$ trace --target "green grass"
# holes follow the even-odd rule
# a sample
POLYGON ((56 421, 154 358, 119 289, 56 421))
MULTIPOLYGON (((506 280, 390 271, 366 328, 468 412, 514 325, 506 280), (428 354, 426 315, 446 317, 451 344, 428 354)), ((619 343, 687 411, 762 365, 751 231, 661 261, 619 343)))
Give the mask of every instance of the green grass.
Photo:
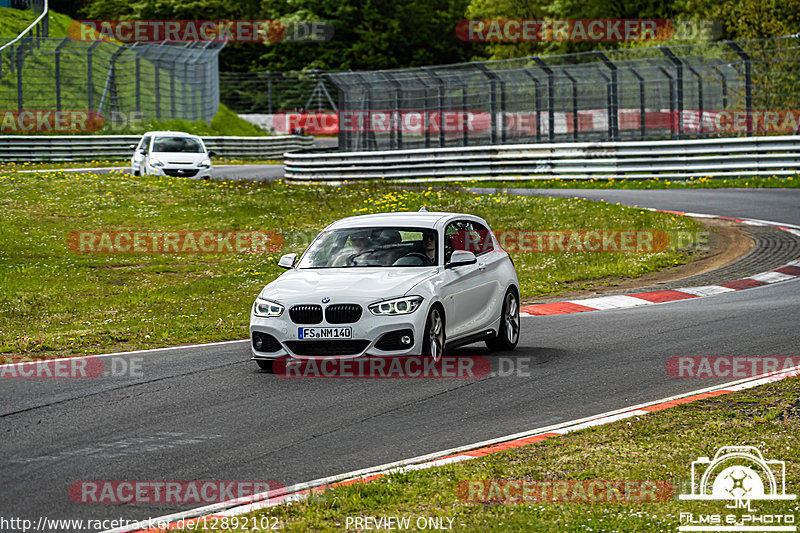
MULTIPOLYGON (((458 191, 426 190, 402 191, 378 185, 291 186, 281 182, 199 181, 157 177, 135 177, 117 174, 68 173, 54 172, 0 174, 0 321, 0 354, 39 357, 78 354, 246 338, 251 303, 262 287, 282 272, 277 263, 280 253, 301 252, 316 232, 334 220, 354 214, 427 209, 473 213, 485 217, 494 229, 652 229, 693 231, 700 227, 692 219, 621 206, 571 199, 517 197, 504 194, 481 196, 458 191), (287 243, 282 251, 270 254, 82 254, 69 251, 66 240, 71 232, 88 230, 272 230, 283 234, 287 243)), ((658 253, 514 253, 522 297, 553 294, 602 277, 637 276, 690 260, 687 251, 669 249, 658 253)))
MULTIPOLYGON (((392 475, 363 484, 338 487, 297 503, 283 505, 242 517, 277 520, 282 531, 343 531, 348 516, 403 517, 451 517, 455 531, 618 532, 677 532, 681 512, 728 515, 737 512, 725 508, 725 502, 700 502, 680 501, 676 498, 661 502, 613 503, 466 503, 458 497, 457 488, 460 482, 472 480, 661 480, 674 485, 676 494, 688 492, 691 478, 691 462, 702 456, 713 457, 718 447, 732 445, 758 446, 765 458, 786 461, 786 494, 800 493, 800 428, 800 378, 789 378, 782 381, 739 392, 556 437, 541 442, 452 465, 392 475)), ((798 515, 800 506, 796 500, 785 502, 753 501, 754 514, 773 513, 798 515)), ((200 526, 186 531, 208 530, 200 526)))
POLYGON ((483 181, 467 179, 449 182, 434 181, 430 182, 422 182, 415 184, 422 186, 428 185, 497 188, 511 189, 526 188, 551 188, 555 189, 564 188, 589 189, 678 189, 693 188, 697 189, 714 188, 796 188, 800 187, 800 175, 785 177, 772 176, 768 177, 739 177, 733 178, 693 177, 687 180, 653 179, 573 179, 557 179, 535 180, 518 179, 514 180, 491 180, 483 181))
MULTIPOLYGON (((0 39, 12 39, 16 37, 30 25, 39 15, 31 10, 20 10, 12 8, 0 7, 0 39)), ((73 19, 65 15, 57 13, 51 10, 49 13, 49 33, 50 37, 66 37, 68 28, 73 19)))
POLYGON ((203 121, 190 122, 182 119, 157 120, 153 119, 120 127, 107 124, 95 134, 142 134, 148 131, 157 131, 162 130, 179 131, 202 136, 266 136, 270 134, 253 124, 246 121, 227 108, 224 104, 220 103, 217 111, 210 124, 203 121))

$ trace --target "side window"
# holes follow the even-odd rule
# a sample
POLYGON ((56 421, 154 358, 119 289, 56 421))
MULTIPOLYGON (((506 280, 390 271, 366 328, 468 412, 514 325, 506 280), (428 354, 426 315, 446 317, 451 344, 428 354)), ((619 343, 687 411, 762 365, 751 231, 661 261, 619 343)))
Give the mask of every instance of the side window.
POLYGON ((465 233, 467 229, 467 222, 463 221, 455 221, 448 225, 445 230, 444 246, 445 252, 445 263, 449 262, 454 250, 465 250, 465 233))
POLYGON ((477 257, 493 250, 493 241, 489 231, 486 227, 479 223, 470 221, 457 221, 448 225, 445 232, 445 262, 449 261, 453 251, 460 250, 473 252, 477 257))
POLYGON ((149 148, 151 139, 152 138, 147 136, 142 139, 138 148, 140 149, 144 149, 145 153, 149 153, 149 148))
POLYGON ((494 250, 493 240, 489 230, 481 224, 476 222, 470 222, 471 230, 470 241, 473 243, 477 243, 477 250, 474 250, 475 255, 479 256, 483 254, 494 250))

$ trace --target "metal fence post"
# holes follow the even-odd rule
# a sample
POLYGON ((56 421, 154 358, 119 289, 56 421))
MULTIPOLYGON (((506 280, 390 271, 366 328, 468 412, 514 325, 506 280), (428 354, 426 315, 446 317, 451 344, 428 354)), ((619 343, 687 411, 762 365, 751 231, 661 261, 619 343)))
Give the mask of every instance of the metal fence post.
POLYGON ((658 67, 661 72, 666 76, 669 81, 669 91, 670 113, 670 138, 673 139, 676 137, 676 131, 678 128, 677 124, 678 122, 676 114, 675 97, 674 79, 664 67, 658 67))
POLYGON ((721 80, 722 98, 722 108, 727 110, 728 97, 727 82, 727 78, 718 64, 714 66, 714 70, 716 70, 719 75, 721 80))
POLYGON ((684 107, 683 92, 683 64, 672 52, 667 46, 660 46, 659 47, 676 67, 676 71, 677 107, 676 112, 678 119, 677 126, 679 139, 683 133, 683 111, 684 107))
POLYGON ((403 123, 402 116, 400 111, 400 107, 402 99, 402 87, 400 83, 392 77, 390 73, 386 72, 382 72, 384 77, 395 89, 391 123, 393 127, 390 127, 390 144, 393 148, 402 149, 403 143, 403 131, 402 133, 403 123), (396 124, 397 129, 395 133, 393 126, 396 124))
POLYGON ((598 74, 606 83, 606 102, 607 114, 609 115, 607 119, 607 132, 608 140, 612 140, 613 131, 612 122, 611 111, 610 111, 613 107, 612 101, 611 78, 608 76, 597 67, 598 74))
POLYGON ((339 111, 337 112, 338 132, 338 147, 339 151, 347 151, 349 148, 348 132, 342 127, 341 114, 341 110, 347 110, 347 94, 339 88, 337 98, 339 106, 339 111))
POLYGON ((461 122, 462 132, 462 146, 468 146, 469 142, 469 121, 468 114, 469 112, 467 108, 468 106, 468 94, 466 86, 462 86, 461 95, 461 104, 462 118, 461 122))
POLYGON ((61 70, 60 66, 61 50, 71 39, 67 36, 55 49, 55 78, 56 100, 56 107, 57 111, 62 111, 61 98, 61 70))
POLYGON ((426 72, 437 82, 438 88, 437 109, 439 113, 439 137, 438 141, 439 147, 444 147, 446 143, 444 127, 444 119, 445 89, 444 82, 435 73, 431 67, 422 67, 425 72, 426 72))
POLYGON ((578 115, 578 103, 577 80, 565 70, 563 70, 563 74, 571 81, 572 85, 572 99, 573 121, 573 140, 578 141, 578 130, 579 126, 578 115))
POLYGON ((486 77, 490 83, 489 105, 490 109, 490 143, 493 145, 498 143, 498 131, 500 128, 500 121, 498 121, 497 83, 499 81, 497 75, 486 67, 483 63, 477 62, 472 62, 486 77))
POLYGON ((175 80, 175 62, 174 57, 170 63, 170 118, 176 118, 176 111, 175 80))
POLYGON ((533 72, 526 68, 522 71, 531 78, 534 83, 535 99, 536 125, 536 130, 535 137, 537 143, 541 142, 541 104, 540 83, 533 72))
POLYGON ((736 52, 736 54, 744 60, 745 68, 745 102, 746 112, 747 136, 753 135, 752 126, 753 99, 752 97, 752 73, 751 58, 736 42, 730 41, 725 41, 725 43, 736 52))
POLYGON ((23 78, 22 73, 24 62, 24 49, 22 45, 18 46, 16 52, 17 72, 17 90, 18 110, 21 111, 23 110, 23 78))
POLYGON ((548 84, 547 88, 548 94, 548 140, 552 143, 554 140, 554 115, 555 111, 554 104, 555 95, 554 86, 554 75, 553 70, 540 58, 535 56, 531 58, 546 74, 548 78, 548 84))
POLYGON ((628 67, 631 72, 637 79, 639 83, 639 96, 640 128, 640 140, 644 140, 646 132, 646 122, 645 99, 645 91, 644 78, 632 67, 628 67))
POLYGON ((702 78, 698 72, 689 64, 687 62, 686 67, 697 79, 698 89, 698 133, 702 135, 703 125, 703 114, 704 110, 703 97, 703 83, 702 78))
POLYGON ((425 100, 423 114, 423 124, 425 149, 430 147, 430 127, 429 104, 430 95, 428 82, 418 73, 414 73, 419 81, 420 81, 424 88, 425 100))
POLYGON ((611 142, 619 140, 619 124, 618 107, 619 103, 617 66, 611 61, 602 52, 596 51, 594 52, 608 68, 610 72, 609 101, 609 107, 608 111, 609 115, 609 134, 611 142))
POLYGON ((87 54, 87 82, 88 94, 87 92, 88 108, 89 110, 93 110, 93 84, 92 61, 92 57, 94 48, 98 46, 103 40, 96 40, 89 48, 87 54))

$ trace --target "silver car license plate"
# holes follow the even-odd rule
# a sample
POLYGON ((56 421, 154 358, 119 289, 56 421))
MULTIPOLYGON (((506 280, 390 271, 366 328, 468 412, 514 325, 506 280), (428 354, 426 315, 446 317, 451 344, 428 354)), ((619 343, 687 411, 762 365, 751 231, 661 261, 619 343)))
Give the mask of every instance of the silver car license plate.
POLYGON ((352 328, 348 327, 302 327, 298 329, 298 339, 352 339, 352 328))

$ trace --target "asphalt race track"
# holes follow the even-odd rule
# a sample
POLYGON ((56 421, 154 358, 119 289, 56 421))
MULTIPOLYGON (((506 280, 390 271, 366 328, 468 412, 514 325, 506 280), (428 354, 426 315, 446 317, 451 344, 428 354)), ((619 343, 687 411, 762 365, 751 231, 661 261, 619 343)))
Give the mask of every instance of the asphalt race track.
MULTIPOLYGON (((525 361, 529 375, 469 379, 383 380, 286 379, 260 372, 250 358, 246 341, 126 355, 118 364, 141 364, 141 377, 78 379, 0 379, 0 486, 4 487, 0 515, 27 518, 149 518, 196 506, 75 504, 67 492, 72 483, 83 480, 275 480, 288 485, 604 412, 714 385, 723 381, 674 379, 664 370, 667 359, 679 355, 800 356, 797 327, 800 322, 800 281, 789 282, 693 300, 636 308, 557 316, 524 318, 520 347, 512 354, 490 354, 480 345, 460 349, 453 354, 488 356, 494 364, 525 361)), ((768 190, 538 191, 534 193, 579 196, 650 207, 756 218, 800 225, 800 190, 768 190)))

